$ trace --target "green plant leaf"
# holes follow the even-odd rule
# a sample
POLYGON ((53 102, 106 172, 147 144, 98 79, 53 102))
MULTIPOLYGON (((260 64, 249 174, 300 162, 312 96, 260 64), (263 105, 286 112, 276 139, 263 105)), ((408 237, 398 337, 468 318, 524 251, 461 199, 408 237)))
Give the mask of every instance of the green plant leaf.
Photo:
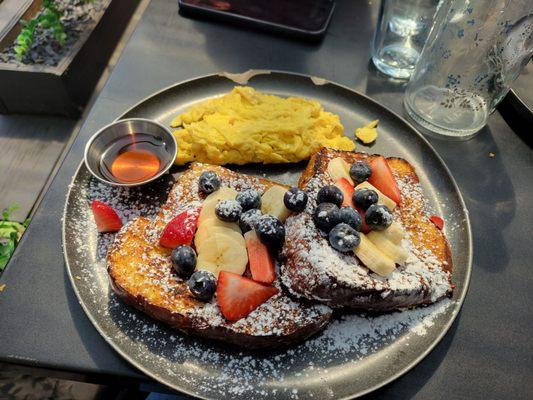
POLYGON ((2 218, 0 221, 0 272, 4 269, 14 251, 20 237, 25 229, 24 225, 14 221, 9 221, 11 214, 15 211, 19 209, 19 205, 12 205, 2 211, 2 218))
POLYGON ((61 46, 65 43, 67 36, 64 31, 64 27, 61 21, 61 14, 58 10, 53 0, 43 0, 43 9, 38 16, 29 21, 21 20, 20 23, 23 27, 21 32, 14 41, 15 45, 14 50, 20 60, 22 60, 23 56, 28 53, 31 45, 34 41, 35 33, 38 27, 45 29, 52 29, 54 36, 61 46))
POLYGON ((16 244, 14 241, 7 239, 0 239, 0 271, 3 271, 15 249, 16 244))
POLYGON ((20 234, 19 228, 23 226, 17 223, 7 222, 0 222, 0 272, 4 269, 6 265, 14 251, 19 239, 20 234))
POLYGON ((4 220, 8 220, 13 212, 18 211, 20 208, 21 207, 17 204, 12 204, 12 205, 6 208, 2 211, 2 219, 4 220))
POLYGON ((20 60, 22 60, 22 58, 25 52, 25 49, 23 47, 19 46, 15 46, 14 49, 15 53, 17 54, 17 58, 20 60))

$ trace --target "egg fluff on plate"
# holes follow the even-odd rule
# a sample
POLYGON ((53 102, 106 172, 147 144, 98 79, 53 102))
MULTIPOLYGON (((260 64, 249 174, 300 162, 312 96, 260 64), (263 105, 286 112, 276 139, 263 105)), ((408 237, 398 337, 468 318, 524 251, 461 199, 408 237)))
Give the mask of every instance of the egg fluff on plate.
POLYGON ((176 163, 180 165, 194 161, 216 164, 277 163, 298 162, 309 158, 313 152, 324 146, 341 150, 354 150, 355 144, 347 137, 343 136, 343 128, 338 115, 325 111, 318 101, 294 97, 284 98, 259 92, 250 87, 239 86, 226 95, 202 102, 192 107, 187 111, 175 117, 171 124, 175 129, 174 134, 179 145, 176 163))

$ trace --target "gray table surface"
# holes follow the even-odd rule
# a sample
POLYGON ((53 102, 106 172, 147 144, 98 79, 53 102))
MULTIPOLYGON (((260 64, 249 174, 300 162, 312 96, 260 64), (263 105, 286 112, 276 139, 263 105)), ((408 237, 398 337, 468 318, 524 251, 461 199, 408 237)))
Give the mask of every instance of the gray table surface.
POLYGON ((0 115, 0 149, 2 153, 0 160, 0 210, 16 204, 19 208, 11 215, 14 220, 23 221, 28 217, 65 146, 71 135, 78 120, 64 117, 31 115, 0 115))
MULTIPOLYGON (((402 114, 403 85, 378 75, 369 64, 369 48, 379 5, 376 1, 339 1, 325 40, 319 44, 308 44, 210 22, 187 19, 180 16, 176 0, 157 0, 151 2, 124 51, 115 69, 94 105, 33 219, 14 257, 0 280, 5 287, 0 296, 0 361, 81 373, 144 379, 143 375, 131 367, 106 344, 85 316, 72 290, 66 274, 61 247, 61 217, 67 186, 81 159, 84 144, 92 133, 121 114, 128 107, 153 92, 175 82, 218 71, 240 72, 253 68, 288 70, 320 76, 346 85, 370 96, 402 114)), ((435 350, 410 372, 373 395, 382 398, 454 399, 459 398, 531 398, 533 391, 533 296, 532 244, 533 152, 510 129, 498 113, 494 113, 481 133, 468 142, 431 141, 448 165, 458 183, 470 212, 474 239, 474 263, 470 290, 461 313, 449 332, 435 350)))

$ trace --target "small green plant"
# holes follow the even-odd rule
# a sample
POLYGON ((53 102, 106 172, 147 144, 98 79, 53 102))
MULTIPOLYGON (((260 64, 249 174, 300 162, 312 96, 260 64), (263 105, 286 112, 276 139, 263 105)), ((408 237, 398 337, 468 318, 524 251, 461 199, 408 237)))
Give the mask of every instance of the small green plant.
POLYGON ((1 214, 2 216, 0 220, 0 273, 4 269, 12 255, 19 240, 28 222, 27 220, 23 224, 10 220, 11 213, 18 210, 18 206, 14 205, 3 210, 1 214))
POLYGON ((28 53, 31 45, 34 42, 36 30, 39 28, 52 30, 54 36, 61 46, 65 43, 67 36, 60 18, 61 18, 61 14, 52 0, 43 0, 43 6, 44 10, 39 15, 33 19, 28 21, 21 20, 20 22, 23 26, 21 33, 16 37, 14 50, 20 60, 28 53))

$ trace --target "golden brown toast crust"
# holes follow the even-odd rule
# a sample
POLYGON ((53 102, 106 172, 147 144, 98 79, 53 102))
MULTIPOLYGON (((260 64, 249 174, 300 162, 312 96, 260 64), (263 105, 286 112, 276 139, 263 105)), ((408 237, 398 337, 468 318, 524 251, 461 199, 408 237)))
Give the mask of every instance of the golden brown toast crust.
POLYGON ((180 212, 200 206, 203 199, 198 192, 198 178, 203 171, 214 170, 221 178, 223 186, 230 186, 238 190, 245 188, 253 188, 264 190, 274 183, 263 179, 240 175, 225 168, 194 163, 189 170, 180 176, 159 214, 153 221, 140 217, 127 224, 118 234, 108 254, 107 265, 113 289, 120 298, 154 318, 164 322, 174 328, 203 337, 219 340, 248 348, 276 347, 293 343, 305 339, 326 325, 331 315, 331 309, 323 306, 305 305, 295 301, 282 292, 268 300, 248 316, 234 323, 227 322, 222 316, 215 300, 205 303, 196 300, 188 293, 187 284, 174 273, 170 260, 170 250, 158 246, 158 239, 166 223, 180 212))
POLYGON ((310 198, 308 207, 304 213, 292 216, 287 221, 287 239, 284 249, 285 261, 282 267, 282 281, 291 293, 299 297, 317 300, 333 307, 346 307, 382 311, 431 303, 452 294, 451 275, 452 264, 451 253, 445 236, 428 218, 425 200, 414 168, 405 160, 398 158, 387 159, 400 188, 402 199, 400 204, 395 211, 395 217, 400 220, 408 235, 413 257, 410 258, 409 267, 397 269, 389 278, 385 279, 371 273, 367 268, 360 265, 354 256, 342 255, 331 249, 327 241, 314 226, 312 212, 316 205, 316 193, 322 186, 334 183, 325 171, 331 158, 341 157, 349 163, 364 159, 370 159, 376 156, 360 153, 339 151, 323 148, 313 155, 299 182, 299 186, 307 190, 310 198))

